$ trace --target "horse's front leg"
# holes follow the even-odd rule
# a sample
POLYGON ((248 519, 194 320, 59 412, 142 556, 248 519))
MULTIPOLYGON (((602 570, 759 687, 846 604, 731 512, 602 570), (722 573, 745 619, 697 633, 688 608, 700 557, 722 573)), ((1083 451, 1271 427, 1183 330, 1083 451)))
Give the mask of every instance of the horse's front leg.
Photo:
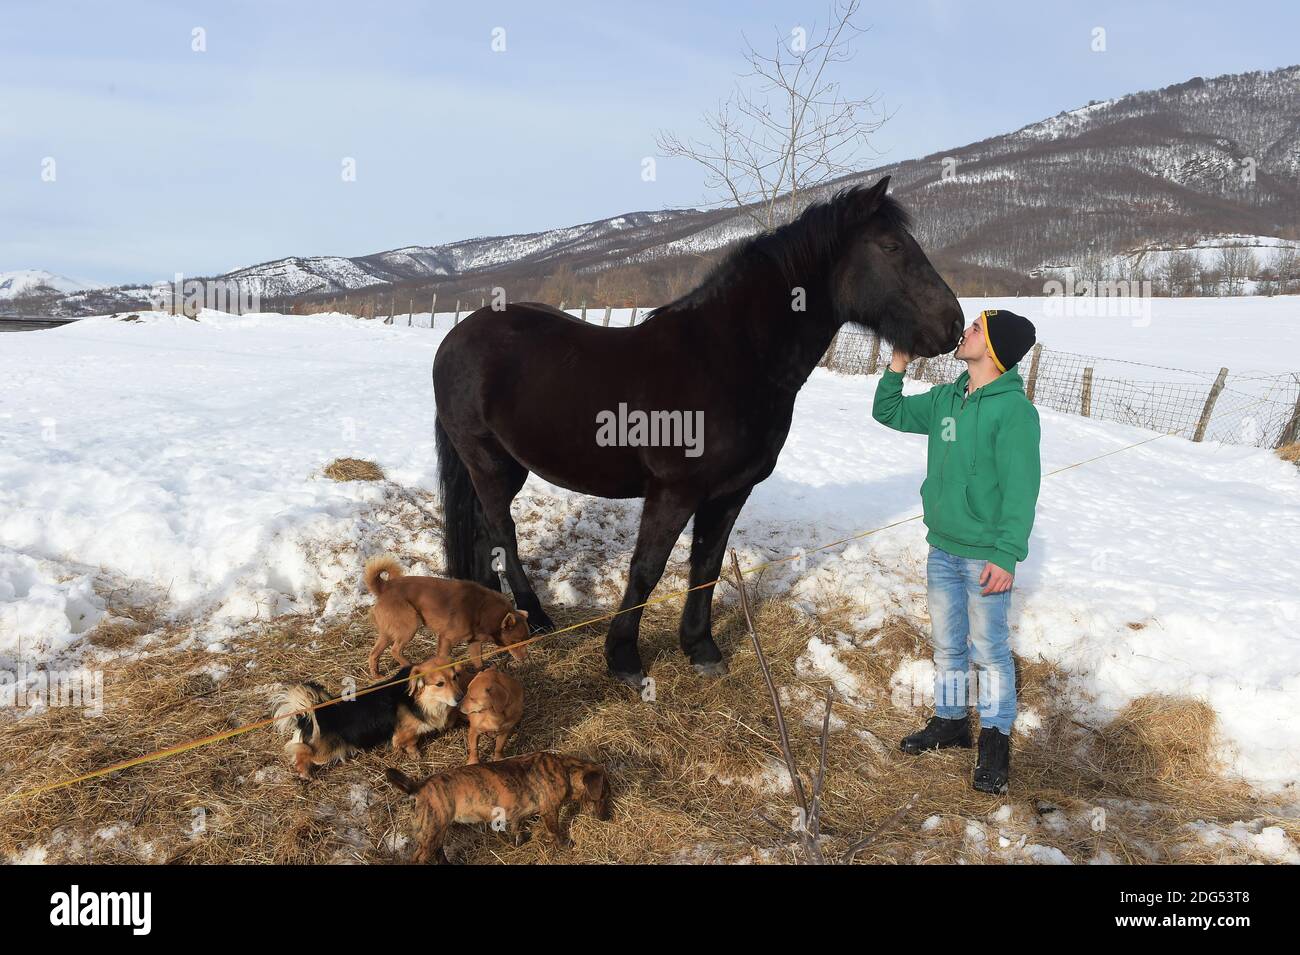
MULTIPOLYGON (((711 500, 700 506, 695 515, 692 536, 690 586, 694 588, 717 579, 720 575, 728 539, 737 517, 751 491, 752 487, 711 500)), ((711 605, 714 587, 710 585, 690 592, 687 596, 680 623, 680 645, 698 673, 705 676, 719 676, 727 673, 727 667, 713 637, 711 629, 711 605)))
POLYGON ((628 583, 619 613, 611 623, 606 642, 607 665, 612 676, 638 690, 642 689, 645 676, 637 644, 642 607, 661 577, 669 555, 695 507, 696 499, 670 489, 652 488, 645 499, 637 541, 629 568, 628 583))

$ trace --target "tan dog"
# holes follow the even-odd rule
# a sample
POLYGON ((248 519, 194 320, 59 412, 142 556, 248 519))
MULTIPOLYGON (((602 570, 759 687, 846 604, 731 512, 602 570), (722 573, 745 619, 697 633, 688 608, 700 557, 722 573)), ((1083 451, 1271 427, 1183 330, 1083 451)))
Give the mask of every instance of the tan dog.
POLYGON ((496 669, 487 669, 480 672, 470 680, 460 702, 460 712, 468 723, 468 765, 478 764, 478 746, 480 734, 495 736, 494 759, 500 760, 509 739, 514 733, 522 716, 524 693, 522 685, 510 676, 496 669))
POLYGON ((559 816, 562 806, 575 801, 581 808, 590 808, 599 820, 610 818, 610 790, 603 766, 574 757, 546 752, 538 752, 489 763, 459 767, 416 782, 392 767, 385 771, 387 779, 402 791, 416 796, 417 862, 429 862, 436 854, 439 862, 448 862, 443 846, 450 824, 505 821, 517 837, 522 821, 539 814, 549 835, 561 848, 570 844, 560 831, 559 816))
MULTIPOLYGON (((394 659, 403 667, 411 665, 402 651, 422 624, 437 638, 437 656, 446 658, 457 645, 468 642, 471 656, 477 668, 482 667, 482 644, 487 641, 503 647, 525 641, 529 635, 526 612, 515 609, 504 595, 473 582, 430 577, 406 577, 397 561, 391 557, 376 557, 367 562, 364 574, 365 587, 378 598, 372 610, 377 636, 369 658, 371 678, 379 678, 378 662, 385 649, 391 647, 394 659)), ((524 659, 525 647, 515 647, 509 651, 516 659, 524 659)))

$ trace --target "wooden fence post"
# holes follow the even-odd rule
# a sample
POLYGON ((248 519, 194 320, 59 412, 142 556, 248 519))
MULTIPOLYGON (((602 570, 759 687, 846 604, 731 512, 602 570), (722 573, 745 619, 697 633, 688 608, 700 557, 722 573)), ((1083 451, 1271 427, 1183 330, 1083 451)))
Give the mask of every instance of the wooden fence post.
MULTIPOLYGON (((1281 448, 1300 440, 1300 393, 1298 393, 1294 412, 1288 424, 1283 428, 1275 448, 1281 448)), ((1296 375, 1295 380, 1300 386, 1300 375, 1296 375)))
POLYGON ((607 305, 605 311, 602 323, 604 327, 608 327, 610 321, 612 306, 607 305))
POLYGON ((917 362, 913 376, 913 380, 922 380, 928 362, 928 358, 922 358, 917 362))
POLYGON ((1084 369, 1082 384, 1081 413, 1083 417, 1090 417, 1092 391, 1093 371, 1093 367, 1089 366, 1084 369))
POLYGON ((458 325, 460 316, 460 300, 456 300, 455 310, 454 325, 458 325))
POLYGON ((437 294, 436 291, 432 293, 431 304, 431 317, 430 328, 433 329, 436 321, 436 310, 437 294))
POLYGON ((1032 357, 1028 380, 1026 384, 1026 394, 1029 400, 1033 403, 1034 399, 1042 349, 1042 343, 1036 343, 1032 352, 1032 357))
POLYGON ((559 308, 560 311, 566 311, 566 302, 563 300, 560 301, 559 308))
POLYGON ((585 300, 581 304, 581 321, 585 324, 587 320, 587 304, 585 300))
POLYGON ((1193 441, 1202 442, 1210 420, 1214 406, 1224 386, 1228 372, 1227 367, 1221 367, 1215 382, 1208 395, 1197 425, 1193 441))
POLYGON ((414 304, 413 299, 408 299, 408 327, 413 327, 414 304))
POLYGON ((629 327, 634 326, 637 322, 637 307, 634 301, 629 322, 629 327))
POLYGON ((879 365, 881 346, 881 340, 879 334, 872 334, 872 346, 869 355, 867 365, 867 374, 871 376, 875 374, 879 365))
POLYGON ((390 304, 388 317, 385 324, 392 324, 395 313, 396 302, 395 289, 390 295, 390 304))

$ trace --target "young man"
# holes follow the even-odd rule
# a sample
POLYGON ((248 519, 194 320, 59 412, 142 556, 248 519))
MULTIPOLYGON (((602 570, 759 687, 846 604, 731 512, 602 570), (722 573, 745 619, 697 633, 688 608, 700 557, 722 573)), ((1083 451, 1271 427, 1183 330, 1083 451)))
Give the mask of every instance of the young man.
POLYGON ((873 418, 895 430, 929 435, 927 476, 920 489, 928 540, 928 597, 935 668, 935 714, 923 729, 901 740, 900 749, 910 754, 952 746, 971 747, 968 670, 972 658, 978 671, 978 709, 982 720, 973 788, 992 794, 1006 793, 1010 764, 1010 735, 1016 714, 1015 678, 1007 619, 1016 564, 1026 558, 1040 482, 1040 422, 1015 366, 1035 343, 1035 327, 1024 317, 1006 310, 985 310, 966 330, 954 356, 968 365, 956 381, 907 398, 902 395, 903 374, 912 356, 896 349, 874 395, 873 418))

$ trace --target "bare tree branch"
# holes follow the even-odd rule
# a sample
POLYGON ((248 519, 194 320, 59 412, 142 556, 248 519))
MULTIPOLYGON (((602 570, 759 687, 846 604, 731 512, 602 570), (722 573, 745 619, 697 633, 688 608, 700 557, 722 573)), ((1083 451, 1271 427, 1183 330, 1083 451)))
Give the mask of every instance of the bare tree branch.
POLYGON ((741 569, 734 548, 731 552, 732 567, 743 613, 760 668, 772 700, 783 755, 793 786, 802 817, 798 834, 811 863, 820 865, 825 862, 818 840, 812 830, 809 806, 800 775, 791 750, 788 732, 778 692, 759 639, 753 625, 741 569))
POLYGON ((794 219, 810 190, 853 169, 862 149, 870 146, 870 137, 889 117, 876 111, 877 95, 854 99, 843 94, 839 82, 830 78, 828 70, 852 59, 852 43, 864 30, 853 24, 862 0, 836 0, 828 28, 811 38, 801 27, 788 38, 778 32, 773 55, 765 55, 745 38, 743 54, 749 66, 730 98, 703 119, 710 141, 684 140, 668 131, 658 134, 658 148, 669 157, 687 157, 705 168, 705 188, 725 194, 719 204, 733 204, 764 230, 794 219))

